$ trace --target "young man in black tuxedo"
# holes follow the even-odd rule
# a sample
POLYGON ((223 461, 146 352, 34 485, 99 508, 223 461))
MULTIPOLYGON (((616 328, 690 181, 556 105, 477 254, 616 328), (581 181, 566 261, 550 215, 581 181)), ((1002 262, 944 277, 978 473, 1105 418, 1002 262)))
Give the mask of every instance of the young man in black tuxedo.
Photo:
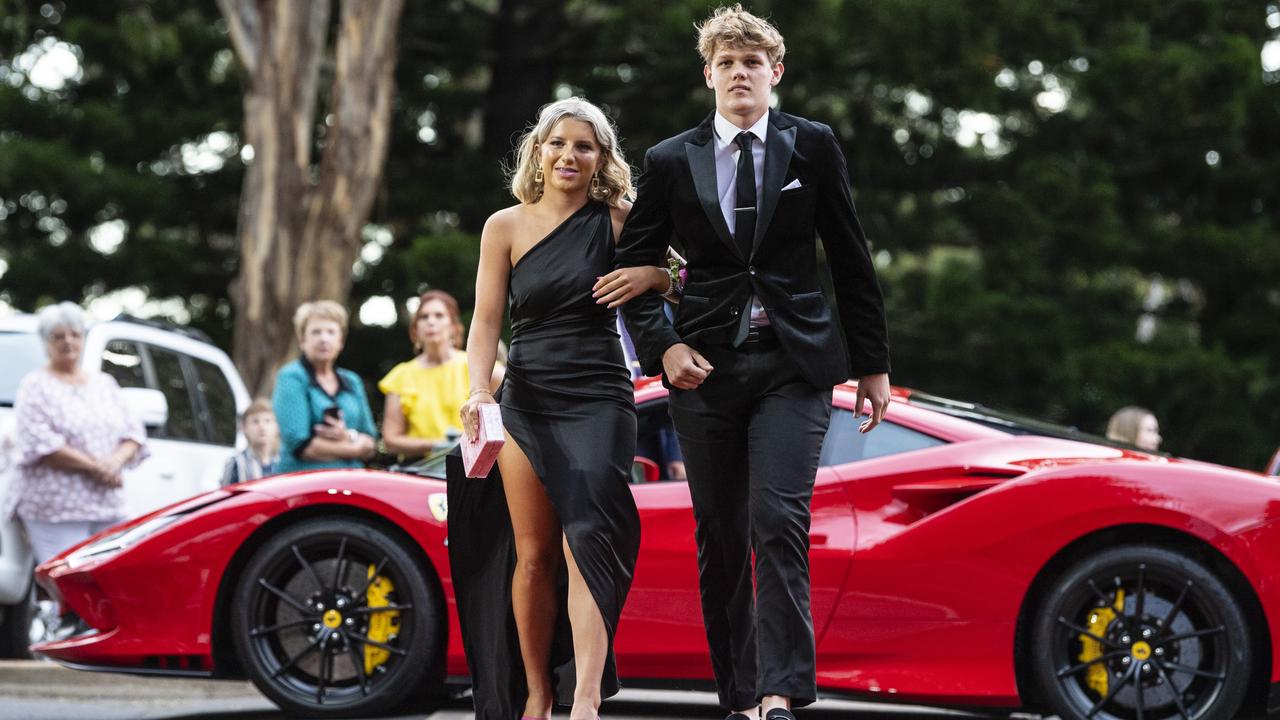
POLYGON ((832 386, 857 377, 859 410, 868 399, 873 413, 861 428, 868 432, 883 419, 889 400, 889 362, 883 302, 863 232, 853 207, 845 159, 829 126, 769 109, 771 93, 783 76, 784 40, 772 25, 736 6, 718 9, 698 30, 706 85, 715 92, 716 110, 700 125, 649 149, 635 202, 620 238, 615 266, 660 265, 669 242, 687 258, 688 277, 673 325, 662 312, 661 299, 651 294, 634 299, 622 309, 646 374, 663 373, 671 392, 670 409, 682 449, 696 517, 702 607, 720 699, 733 720, 748 720, 761 711, 768 720, 793 719, 790 710, 816 699, 814 628, 811 615, 808 553, 811 497, 821 446, 829 422, 832 386), (832 276, 838 313, 834 313, 820 286, 814 233, 821 237, 832 276))

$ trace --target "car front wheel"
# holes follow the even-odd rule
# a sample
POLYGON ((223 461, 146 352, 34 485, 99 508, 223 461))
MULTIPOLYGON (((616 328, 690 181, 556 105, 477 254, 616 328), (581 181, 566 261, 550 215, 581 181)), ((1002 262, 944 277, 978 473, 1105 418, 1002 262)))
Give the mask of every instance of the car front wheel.
POLYGON ((1096 720, 1226 720, 1235 716, 1245 696, 1250 673, 1251 650, 1246 620, 1240 601, 1208 567, 1187 554, 1156 546, 1136 545, 1110 548, 1083 559, 1057 579, 1047 593, 1033 624, 1029 654, 1041 693, 1053 712, 1064 718, 1096 720))
POLYGON ((438 598, 407 543, 378 524, 352 518, 319 518, 299 522, 267 540, 252 556, 236 586, 231 614, 233 638, 238 660, 258 689, 290 714, 309 717, 343 717, 382 713, 405 703, 412 694, 422 695, 443 638, 438 598))

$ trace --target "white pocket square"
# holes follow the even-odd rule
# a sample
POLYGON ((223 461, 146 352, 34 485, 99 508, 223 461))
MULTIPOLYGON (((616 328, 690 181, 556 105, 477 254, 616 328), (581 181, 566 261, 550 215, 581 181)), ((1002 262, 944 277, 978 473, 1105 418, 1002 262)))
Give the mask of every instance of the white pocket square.
POLYGON ((782 188, 781 191, 782 192, 802 187, 800 180, 797 178, 792 181, 782 188))

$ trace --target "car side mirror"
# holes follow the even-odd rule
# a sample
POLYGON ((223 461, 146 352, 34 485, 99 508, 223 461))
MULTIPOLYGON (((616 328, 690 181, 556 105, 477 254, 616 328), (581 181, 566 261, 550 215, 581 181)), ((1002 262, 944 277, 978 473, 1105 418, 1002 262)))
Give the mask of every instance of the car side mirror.
POLYGON ((167 423, 168 413, 167 399, 161 391, 147 388, 123 388, 122 393, 126 405, 135 418, 140 419, 148 431, 162 428, 167 423))

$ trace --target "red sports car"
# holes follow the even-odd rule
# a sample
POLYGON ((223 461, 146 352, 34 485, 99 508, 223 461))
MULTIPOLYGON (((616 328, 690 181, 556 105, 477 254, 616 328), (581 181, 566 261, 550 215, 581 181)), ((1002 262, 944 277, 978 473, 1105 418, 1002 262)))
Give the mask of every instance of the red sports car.
MULTIPOLYGON (((812 503, 812 600, 821 694, 1003 710, 1039 709, 1070 718, 1227 718, 1280 705, 1280 672, 1274 665, 1280 621, 1280 484, 1262 475, 1111 447, 1077 432, 898 389, 886 423, 867 436, 856 432, 853 387, 839 386, 812 503)), ((467 680, 446 547, 446 497, 441 464, 426 463, 424 473, 325 471, 278 477, 212 492, 119 526, 40 566, 39 582, 77 616, 78 634, 33 649, 65 664, 88 670, 252 679, 265 694, 293 714, 319 716, 373 713, 467 680)), ((640 431, 635 496, 643 523, 642 550, 616 643, 619 671, 629 686, 703 687, 711 676, 700 613, 690 499, 670 437, 663 388, 650 380, 637 385, 640 431)))

